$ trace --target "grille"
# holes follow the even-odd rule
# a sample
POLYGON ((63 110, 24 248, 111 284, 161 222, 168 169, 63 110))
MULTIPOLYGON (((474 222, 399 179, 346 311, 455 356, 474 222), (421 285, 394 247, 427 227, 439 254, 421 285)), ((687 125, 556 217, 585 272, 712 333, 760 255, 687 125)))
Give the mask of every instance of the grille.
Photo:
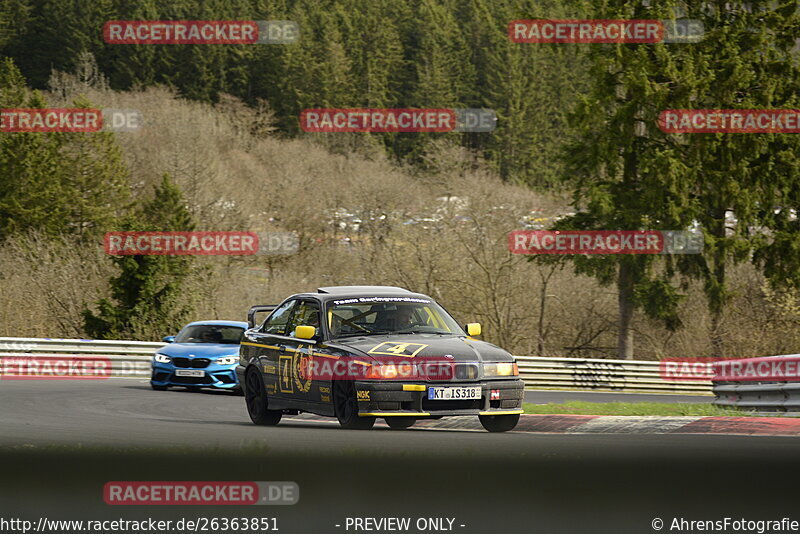
POLYGON ((190 359, 188 358, 172 358, 172 362, 176 367, 183 368, 205 368, 210 364, 210 360, 205 358, 190 359))
POLYGON ((171 380, 172 383, 177 384, 186 384, 195 385, 210 384, 214 382, 213 378, 208 376, 200 377, 186 377, 174 376, 171 380))

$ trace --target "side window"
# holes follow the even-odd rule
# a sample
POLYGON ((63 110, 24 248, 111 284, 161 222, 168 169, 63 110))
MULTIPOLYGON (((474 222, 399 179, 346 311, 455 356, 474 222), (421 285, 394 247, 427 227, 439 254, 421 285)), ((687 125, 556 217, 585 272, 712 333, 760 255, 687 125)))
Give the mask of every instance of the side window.
POLYGON ((296 327, 300 325, 311 326, 319 329, 320 325, 319 314, 319 307, 317 303, 308 301, 302 301, 296 308, 286 331, 288 335, 292 335, 296 327))
POLYGON ((285 335, 287 325, 297 302, 296 300, 292 300, 285 303, 273 312, 263 325, 261 329, 261 333, 280 335, 285 335))

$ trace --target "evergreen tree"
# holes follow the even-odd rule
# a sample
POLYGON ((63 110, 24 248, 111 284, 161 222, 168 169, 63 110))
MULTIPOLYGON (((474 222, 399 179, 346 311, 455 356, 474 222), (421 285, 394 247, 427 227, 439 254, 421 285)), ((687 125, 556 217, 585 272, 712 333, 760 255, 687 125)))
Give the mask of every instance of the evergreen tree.
MULTIPOLYGON (((182 284, 192 272, 192 259, 188 256, 129 255, 112 257, 112 261, 119 269, 119 273, 110 280, 111 298, 98 300, 96 313, 88 309, 83 312, 85 330, 90 337, 101 339, 120 339, 153 336, 159 332, 177 330, 183 325, 192 311, 180 298, 182 284)), ((135 217, 128 218, 121 226, 123 231, 191 231, 195 229, 195 224, 177 186, 165 175, 152 200, 144 204, 135 217)))
MULTIPOLYGON (((797 134, 727 134, 690 134, 670 136, 668 146, 677 153, 693 186, 690 191, 694 218, 705 231, 705 251, 704 255, 681 258, 680 269, 703 280, 712 321, 710 334, 713 355, 724 356, 726 333, 721 329, 724 310, 731 297, 728 272, 732 264, 750 260, 755 250, 757 260, 774 284, 798 279, 796 274, 800 269, 800 238, 792 211, 797 209, 800 192, 799 140, 797 134)), ((715 0, 691 7, 685 16, 703 20, 706 30, 705 39, 694 45, 676 47, 677 68, 670 72, 670 108, 719 109, 799 109, 800 69, 798 65, 796 40, 800 26, 800 13, 795 2, 754 1, 743 4, 715 0)))
MULTIPOLYGON (((659 84, 675 67, 674 53, 680 45, 609 44, 590 46, 589 53, 593 83, 589 94, 583 97, 572 118, 575 140, 566 147, 566 181, 574 190, 574 205, 578 213, 559 222, 558 229, 605 230, 685 230, 691 223, 691 183, 679 154, 663 150, 666 135, 656 127, 659 112, 667 105, 668 84, 659 84)), ((657 256, 620 254, 604 256, 571 256, 577 272, 594 276, 603 284, 616 283, 619 306, 617 357, 631 360, 634 355, 633 318, 636 307, 665 322, 667 327, 674 329, 680 325, 677 313, 680 296, 670 283, 673 273, 670 264, 664 269, 656 269, 657 256)), ((635 0, 594 0, 594 19, 668 19, 676 3, 666 3, 652 9, 635 0)))

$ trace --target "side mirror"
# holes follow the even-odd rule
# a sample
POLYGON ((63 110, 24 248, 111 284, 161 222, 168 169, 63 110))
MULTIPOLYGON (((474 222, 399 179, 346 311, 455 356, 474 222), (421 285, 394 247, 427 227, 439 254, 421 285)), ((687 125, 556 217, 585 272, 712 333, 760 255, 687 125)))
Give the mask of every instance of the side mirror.
POLYGON ((302 325, 296 326, 294 337, 301 339, 312 339, 316 334, 316 328, 312 326, 302 325))
POLYGON ((467 331, 468 335, 472 337, 481 335, 482 329, 480 323, 469 323, 465 325, 465 330, 467 331))
POLYGON ((174 342, 175 338, 175 336, 165 336, 163 339, 164 342, 170 343, 174 342))

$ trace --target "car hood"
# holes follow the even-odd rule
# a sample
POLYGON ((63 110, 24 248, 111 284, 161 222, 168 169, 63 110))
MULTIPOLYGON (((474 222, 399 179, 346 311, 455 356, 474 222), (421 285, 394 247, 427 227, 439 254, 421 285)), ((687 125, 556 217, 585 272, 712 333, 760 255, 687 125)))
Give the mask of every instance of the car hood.
POLYGON ((344 339, 335 344, 363 353, 366 356, 388 357, 396 354, 386 349, 408 343, 403 355, 408 356, 413 354, 417 357, 445 357, 452 356, 453 361, 475 361, 508 362, 513 361, 513 356, 506 351, 490 343, 460 336, 445 336, 433 334, 401 334, 401 335, 367 336, 344 339))
POLYGON ((223 344, 201 343, 171 343, 159 349, 156 352, 172 357, 183 357, 190 358, 194 357, 203 358, 216 358, 226 356, 238 356, 239 352, 239 344, 223 344))

